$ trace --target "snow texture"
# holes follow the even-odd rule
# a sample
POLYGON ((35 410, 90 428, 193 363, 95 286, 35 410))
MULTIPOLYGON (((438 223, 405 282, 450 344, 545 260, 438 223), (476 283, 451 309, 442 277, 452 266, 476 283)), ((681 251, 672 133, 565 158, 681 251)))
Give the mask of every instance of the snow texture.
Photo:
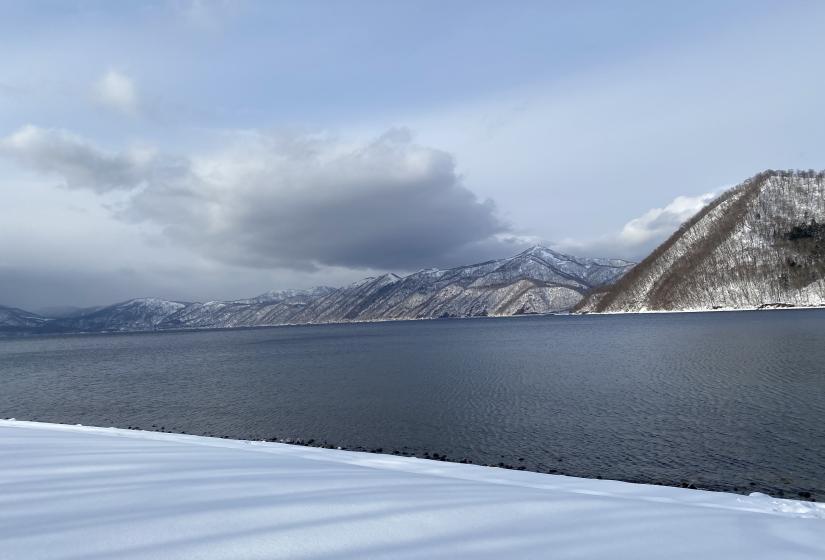
POLYGON ((0 421, 0 560, 160 559, 394 558, 718 559, 825 559, 825 507, 809 502, 577 478, 373 454, 118 429, 0 421))

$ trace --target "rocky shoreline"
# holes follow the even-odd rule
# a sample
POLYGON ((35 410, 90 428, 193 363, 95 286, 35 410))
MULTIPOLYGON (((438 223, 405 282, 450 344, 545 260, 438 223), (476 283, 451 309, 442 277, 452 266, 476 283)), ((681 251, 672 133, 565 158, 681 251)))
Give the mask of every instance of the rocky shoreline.
MULTIPOLYGON (((532 465, 528 463, 525 457, 510 457, 499 455, 501 460, 497 462, 478 461, 466 456, 451 456, 446 453, 408 447, 404 446, 400 449, 391 446, 383 447, 369 447, 331 442, 323 439, 273 436, 265 438, 253 438, 209 432, 195 432, 154 424, 148 427, 134 426, 111 426, 122 429, 174 434, 191 435, 229 440, 263 441, 297 446, 398 456, 462 464, 467 464, 511 470, 587 478, 602 480, 603 476, 585 476, 570 469, 565 469, 561 457, 557 460, 559 464, 553 467, 541 463, 532 465)), ((688 477, 678 480, 621 477, 619 478, 610 477, 610 480, 618 480, 624 482, 720 492, 735 493, 745 495, 757 492, 777 498, 801 500, 815 502, 824 498, 816 492, 800 488, 784 489, 766 485, 755 481, 743 481, 740 485, 720 484, 710 484, 688 477)), ((62 423, 68 425, 79 425, 66 422, 62 423)), ((39 421, 35 419, 25 419, 29 421, 39 421)), ((8 421, 15 418, 3 418, 8 421)))

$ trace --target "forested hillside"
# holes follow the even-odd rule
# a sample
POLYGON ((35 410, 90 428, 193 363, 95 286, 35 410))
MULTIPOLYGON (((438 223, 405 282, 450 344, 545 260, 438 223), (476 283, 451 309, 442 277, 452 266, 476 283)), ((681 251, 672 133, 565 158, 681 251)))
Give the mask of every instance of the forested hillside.
POLYGON ((825 304, 825 174, 812 171, 771 171, 759 174, 721 195, 683 225, 673 235, 613 286, 592 294, 577 307, 578 312, 614 312, 668 310, 739 309, 775 306, 817 306, 825 304))

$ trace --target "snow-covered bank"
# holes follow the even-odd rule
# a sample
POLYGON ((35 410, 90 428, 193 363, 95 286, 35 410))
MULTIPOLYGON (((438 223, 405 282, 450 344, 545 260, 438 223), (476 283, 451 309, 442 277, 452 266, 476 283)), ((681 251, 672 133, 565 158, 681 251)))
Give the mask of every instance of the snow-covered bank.
POLYGON ((150 432, 9 421, 0 421, 0 559, 206 558, 454 558, 458 557, 623 558, 825 558, 825 506, 815 503, 567 477, 381 455, 150 432))
POLYGON ((797 310, 801 311, 810 310, 825 310, 825 306, 820 305, 816 306, 784 306, 776 304, 763 304, 762 306, 756 307, 742 307, 688 308, 673 310, 643 309, 628 311, 580 311, 571 314, 583 316, 622 315, 672 314, 695 313, 714 313, 737 312, 772 311, 786 311, 797 310))

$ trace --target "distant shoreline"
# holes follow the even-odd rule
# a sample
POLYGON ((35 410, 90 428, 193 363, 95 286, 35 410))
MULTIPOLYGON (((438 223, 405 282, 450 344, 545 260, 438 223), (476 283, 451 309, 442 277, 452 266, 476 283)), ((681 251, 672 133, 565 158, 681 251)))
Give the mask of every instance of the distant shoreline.
MULTIPOLYGON (((561 476, 596 482, 609 481, 653 487, 694 490, 724 494, 747 496, 757 490, 761 493, 770 491, 744 479, 740 486, 716 484, 706 485, 686 477, 679 482, 662 478, 634 477, 604 478, 600 475, 588 476, 570 473, 562 467, 543 470, 525 467, 514 458, 512 463, 502 461, 497 463, 476 463, 469 459, 450 456, 439 452, 402 450, 391 447, 370 448, 296 437, 284 437, 260 439, 222 435, 208 435, 176 430, 163 429, 158 427, 150 428, 78 424, 70 421, 60 422, 0 417, 0 426, 40 427, 54 430, 107 432, 128 436, 155 438, 189 438, 211 442, 218 445, 238 443, 284 445, 293 448, 306 448, 311 450, 365 454, 381 457, 430 461, 455 465, 464 465, 551 476, 561 476)), ((775 499, 818 503, 816 498, 805 492, 794 495, 781 492, 766 494, 775 499)))
POLYGON ((825 304, 817 306, 774 306, 774 304, 763 304, 771 306, 759 307, 735 308, 727 307, 711 309, 699 308, 675 310, 648 310, 626 311, 583 312, 571 313, 569 315, 615 315, 646 314, 669 314, 692 313, 734 312, 774 311, 811 310, 821 310, 825 309, 825 304))
POLYGON ((592 312, 574 312, 530 313, 511 315, 486 315, 455 317, 388 318, 383 319, 295 323, 283 323, 263 325, 204 327, 185 327, 170 329, 114 330, 86 331, 56 331, 48 332, 20 329, 0 330, 0 339, 56 336, 150 334, 218 331, 249 330, 289 327, 331 326, 338 325, 394 323, 408 322, 490 319, 517 319, 543 317, 566 317, 642 315, 679 314, 774 311, 796 311, 825 310, 825 305, 817 306, 761 307, 739 308, 626 311, 592 312))

